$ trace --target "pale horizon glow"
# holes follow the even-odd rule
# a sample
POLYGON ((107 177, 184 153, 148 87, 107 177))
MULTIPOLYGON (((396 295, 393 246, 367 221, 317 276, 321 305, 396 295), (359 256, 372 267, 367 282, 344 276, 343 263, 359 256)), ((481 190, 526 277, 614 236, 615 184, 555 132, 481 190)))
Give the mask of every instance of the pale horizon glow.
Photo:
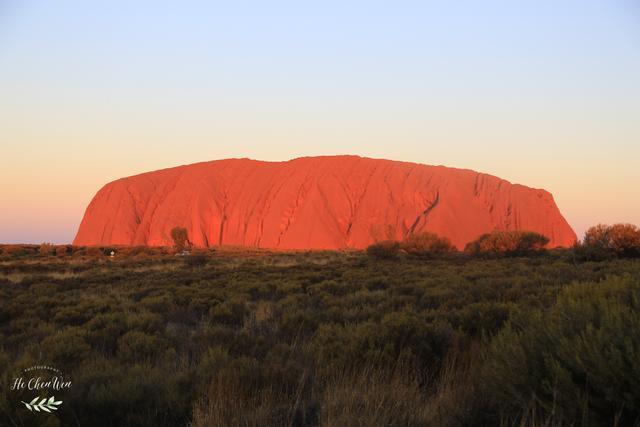
POLYGON ((71 243, 88 202, 105 183, 125 176, 185 164, 234 157, 281 161, 303 156, 347 154, 477 170, 517 183, 550 191, 563 214, 580 237, 591 224, 621 222, 640 224, 640 8, 629 0, 443 2, 325 2, 312 6, 298 2, 213 4, 209 2, 109 2, 102 5, 76 0, 32 2, 9 0, 0 5, 0 243, 71 243))

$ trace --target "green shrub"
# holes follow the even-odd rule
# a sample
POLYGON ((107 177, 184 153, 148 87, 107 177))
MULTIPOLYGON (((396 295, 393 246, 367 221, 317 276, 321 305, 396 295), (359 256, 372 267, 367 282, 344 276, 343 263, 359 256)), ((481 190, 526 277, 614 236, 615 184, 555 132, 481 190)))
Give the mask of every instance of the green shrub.
POLYGON ((121 365, 111 360, 97 359, 73 371, 74 385, 65 397, 65 404, 73 408, 73 415, 70 414, 64 425, 76 425, 78 419, 91 420, 90 425, 95 426, 159 426, 164 427, 187 424, 189 418, 191 393, 186 393, 181 383, 180 375, 170 374, 165 370, 146 365, 121 365))
POLYGON ((118 338, 125 333, 127 329, 127 325, 122 313, 115 311, 113 312, 97 314, 88 322, 84 325, 87 331, 87 341, 95 348, 107 355, 113 355, 116 351, 118 338))
POLYGON ((325 371, 338 371, 369 363, 391 364, 402 355, 419 359, 422 366, 437 371, 445 354, 455 344, 456 336, 451 326, 446 323, 429 323, 411 311, 407 311, 391 312, 378 322, 370 320, 353 325, 321 324, 311 343, 317 361, 325 371))
POLYGON ((58 309, 55 313, 52 320, 57 323, 61 325, 79 325, 84 323, 92 317, 93 313, 82 308, 77 306, 69 306, 58 309))
POLYGON ((479 302, 481 303, 472 303, 446 314, 445 316, 453 326, 459 328, 467 334, 471 336, 479 336, 483 334, 493 335, 500 330, 509 317, 510 312, 513 308, 514 304, 479 302))
POLYGON ((118 357, 125 361, 137 363, 148 361, 160 354, 164 349, 160 340, 155 336, 139 331, 134 330, 126 333, 118 339, 117 346, 117 353, 118 357))
POLYGON ((84 333, 80 328, 74 327, 68 327, 47 337, 43 340, 41 345, 43 358, 61 368, 70 367, 74 366, 79 362, 87 358, 91 350, 85 339, 84 333))
POLYGON ((242 325, 245 316, 247 312, 247 309, 244 302, 239 299, 234 299, 220 303, 212 307, 209 311, 209 315, 214 322, 229 325, 233 325, 238 326, 242 325))
POLYGON ((640 371, 637 364, 640 359, 640 283, 627 277, 609 279, 600 283, 575 285, 565 290, 554 307, 548 312, 534 312, 515 320, 493 339, 485 353, 481 383, 485 395, 490 397, 501 413, 514 420, 532 412, 541 419, 551 419, 558 424, 608 425, 630 425, 640 419, 640 371))

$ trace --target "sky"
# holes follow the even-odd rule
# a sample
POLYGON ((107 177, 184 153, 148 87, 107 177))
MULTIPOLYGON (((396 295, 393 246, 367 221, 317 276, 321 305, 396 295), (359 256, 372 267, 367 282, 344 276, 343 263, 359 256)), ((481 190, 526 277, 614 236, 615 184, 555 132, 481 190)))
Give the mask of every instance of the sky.
POLYGON ((418 1, 218 2, 0 0, 0 243, 71 243, 88 202, 99 188, 116 178, 183 164, 234 157, 276 161, 311 155, 349 154, 471 169, 553 193, 559 208, 580 237, 588 226, 600 223, 630 222, 640 225, 640 3, 629 0, 418 1))

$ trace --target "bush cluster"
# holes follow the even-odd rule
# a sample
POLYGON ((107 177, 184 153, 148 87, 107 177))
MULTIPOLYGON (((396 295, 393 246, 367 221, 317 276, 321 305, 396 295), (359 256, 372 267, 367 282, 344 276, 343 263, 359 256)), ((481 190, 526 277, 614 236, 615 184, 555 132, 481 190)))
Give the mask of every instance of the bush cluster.
POLYGON ((576 245, 575 251, 577 256, 581 259, 586 260, 601 260, 616 257, 636 257, 640 256, 640 229, 634 225, 630 224, 621 224, 607 225, 599 224, 588 229, 581 244, 576 245))
MULTIPOLYGON (((476 240, 467 244, 464 251, 467 255, 478 256, 524 256, 542 252, 549 242, 548 238, 538 233, 527 231, 496 231, 479 236, 476 240)), ((443 258, 458 251, 448 239, 429 232, 422 232, 409 235, 400 242, 391 240, 377 242, 369 246, 366 251, 370 257, 378 259, 394 259, 403 254, 413 258, 426 259, 443 258)))
POLYGON ((541 234, 528 231, 495 231, 490 233, 484 234, 474 241, 466 245, 465 252, 476 255, 506 255, 517 256, 528 255, 543 250, 549 242, 548 238, 541 234))
POLYGON ((401 241, 388 240, 377 242, 367 247, 366 252, 370 257, 380 259, 391 259, 398 258, 401 254, 405 254, 411 257, 423 259, 429 259, 441 257, 456 251, 455 248, 447 238, 441 237, 436 234, 425 232, 410 234, 401 241))
POLYGON ((387 240, 378 242, 372 244, 367 247, 366 252, 370 257, 380 259, 392 259, 397 258, 400 254, 401 250, 399 242, 392 240, 387 240))
POLYGON ((437 257, 445 255, 455 251, 455 248, 447 238, 431 233, 424 232, 408 235, 401 243, 401 247, 408 255, 423 259, 437 257))

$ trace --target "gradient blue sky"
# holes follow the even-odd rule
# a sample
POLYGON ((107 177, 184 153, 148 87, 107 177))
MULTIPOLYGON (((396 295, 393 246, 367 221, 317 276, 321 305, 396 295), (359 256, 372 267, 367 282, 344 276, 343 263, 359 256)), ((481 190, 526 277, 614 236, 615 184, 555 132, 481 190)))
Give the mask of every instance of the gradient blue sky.
POLYGON ((560 208, 579 235, 590 224, 640 221, 640 5, 631 1, 576 1, 268 2, 56 1, 0 0, 0 242, 71 242, 90 197, 107 181, 140 172, 194 162, 231 157, 283 160, 306 155, 352 154, 474 169, 552 192, 560 208))

